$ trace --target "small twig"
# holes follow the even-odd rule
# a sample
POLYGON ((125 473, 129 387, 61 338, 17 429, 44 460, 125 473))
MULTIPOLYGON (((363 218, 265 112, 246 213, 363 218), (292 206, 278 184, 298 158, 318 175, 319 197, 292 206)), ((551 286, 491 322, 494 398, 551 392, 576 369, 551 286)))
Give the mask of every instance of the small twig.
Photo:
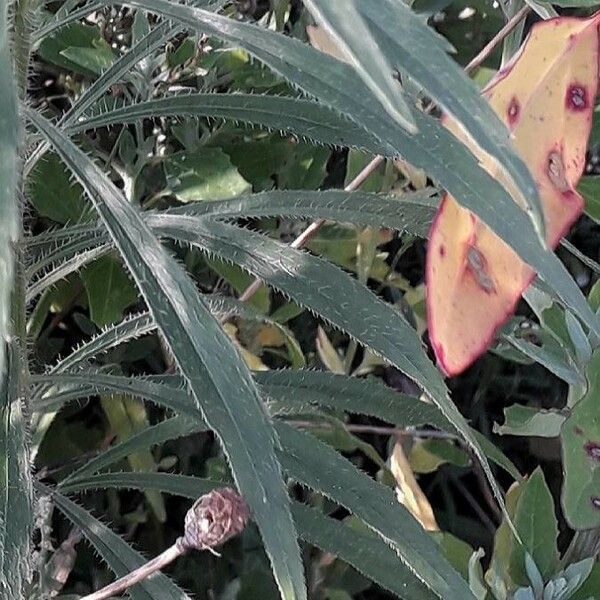
POLYGON ((482 64, 490 55, 493 51, 512 31, 520 22, 524 18, 526 17, 531 10, 530 6, 526 4, 504 25, 492 39, 467 65, 464 70, 469 74, 482 64))
POLYGON ((163 569, 174 560, 186 553, 186 549, 176 542, 169 548, 153 559, 131 572, 98 591, 83 597, 79 600, 104 600, 121 594, 137 583, 147 578, 154 573, 163 569))
MULTIPOLYGON (((455 434, 442 431, 421 429, 403 428, 354 424, 343 424, 344 429, 352 433, 397 436, 401 437, 405 436, 422 438, 454 440, 460 443, 460 438, 455 434)), ((286 419, 287 422, 298 427, 309 429, 332 429, 333 427, 330 423, 324 422, 315 422, 290 419, 286 419)))
MULTIPOLYGON (((346 191, 354 191, 383 163, 384 159, 382 156, 377 156, 343 189, 346 191)), ((304 246, 318 231, 325 222, 325 220, 321 219, 313 222, 291 243, 291 247, 298 249, 304 246)), ((256 292, 261 288, 262 282, 260 278, 256 278, 245 290, 238 299, 243 302, 248 300, 253 297, 256 292)))

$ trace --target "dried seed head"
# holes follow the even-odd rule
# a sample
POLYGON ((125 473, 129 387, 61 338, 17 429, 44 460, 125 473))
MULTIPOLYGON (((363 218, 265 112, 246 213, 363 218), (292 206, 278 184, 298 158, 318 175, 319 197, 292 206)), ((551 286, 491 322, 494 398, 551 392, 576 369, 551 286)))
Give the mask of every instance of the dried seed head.
POLYGON ((243 531, 249 518, 249 509, 243 498, 234 490, 230 488, 220 488, 212 491, 200 497, 188 511, 185 518, 185 532, 179 543, 186 550, 193 548, 200 550, 211 549, 222 544, 243 531))

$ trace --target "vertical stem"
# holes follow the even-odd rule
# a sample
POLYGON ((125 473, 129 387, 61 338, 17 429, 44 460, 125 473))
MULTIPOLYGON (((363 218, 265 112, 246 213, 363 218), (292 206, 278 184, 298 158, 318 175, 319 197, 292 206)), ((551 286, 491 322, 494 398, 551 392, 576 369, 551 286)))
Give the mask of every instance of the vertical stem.
POLYGON ((21 46, 21 40, 15 23, 9 23, 8 0, 0 0, 0 158, 0 454, 3 458, 0 462, 0 545, 2 549, 0 560, 0 585, 3 596, 15 600, 25 600, 31 568, 30 538, 32 526, 32 482, 29 459, 27 427, 23 402, 26 383, 24 354, 25 344, 25 315, 24 288, 18 272, 21 225, 21 211, 19 199, 19 165, 18 154, 21 141, 17 93, 17 85, 24 95, 27 78, 21 83, 17 81, 12 51, 21 46), (9 40, 11 30, 14 38, 9 40))

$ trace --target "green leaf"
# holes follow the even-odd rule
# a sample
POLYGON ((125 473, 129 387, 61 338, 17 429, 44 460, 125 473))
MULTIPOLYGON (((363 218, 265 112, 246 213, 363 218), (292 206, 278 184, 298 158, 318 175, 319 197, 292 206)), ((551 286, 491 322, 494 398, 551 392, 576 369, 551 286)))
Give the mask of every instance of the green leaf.
POLYGON ((378 418, 400 428, 422 426, 428 424, 443 429, 451 426, 436 407, 414 397, 399 393, 383 385, 376 379, 362 379, 320 371, 301 371, 279 370, 256 373, 256 379, 274 402, 269 403, 274 415, 300 413, 307 408, 314 405, 340 410, 350 413, 366 415, 378 418))
POLYGON ((423 440, 415 443, 411 449, 409 457, 410 465, 415 473, 430 473, 435 471, 443 464, 449 463, 461 467, 465 467, 469 465, 469 458, 463 449, 455 445, 452 441, 432 439, 433 440, 423 440))
POLYGON ((581 178, 577 187, 578 192, 582 195, 585 201, 585 213, 597 223, 600 223, 600 177, 596 176, 585 176, 581 178))
POLYGON ((394 77, 395 67, 379 49, 377 39, 372 35, 363 19, 352 2, 345 0, 305 0, 305 4, 316 20, 332 38, 388 114, 404 128, 411 133, 416 133, 417 129, 409 106, 403 94, 400 84, 394 77))
POLYGON ((57 129, 33 111, 28 111, 29 118, 77 177, 90 197, 144 297, 151 313, 187 381, 199 409, 219 438, 230 461, 235 481, 254 514, 282 596, 286 600, 306 598, 303 571, 286 491, 275 452, 276 438, 263 406, 259 391, 241 357, 199 295, 192 281, 173 258, 169 256, 135 209, 91 160, 57 129))
POLYGON ((251 190, 250 184, 244 180, 237 170, 231 163, 228 156, 219 148, 202 147, 192 152, 181 151, 168 156, 165 162, 165 171, 167 179, 167 184, 177 199, 183 202, 214 200, 238 196, 251 190))
MULTIPOLYGON (((441 105, 445 111, 457 119, 482 149, 497 161, 501 168, 506 171, 519 189, 541 240, 545 230, 543 214, 535 183, 527 168, 514 152, 507 131, 486 101, 482 99, 477 88, 464 72, 446 53, 446 43, 442 44, 439 37, 405 4, 396 0, 379 0, 368 2, 358 2, 354 0, 311 0, 310 4, 317 4, 322 11, 335 12, 336 24, 344 25, 344 32, 349 39, 349 30, 355 28, 355 22, 346 13, 353 9, 360 13, 365 20, 370 34, 359 34, 366 38, 362 45, 370 43, 375 47, 370 56, 379 60, 380 68, 388 68, 386 81, 391 84, 393 73, 389 66, 409 76, 422 86, 428 95, 441 105)), ((359 69, 359 74, 368 82, 368 76, 365 71, 359 69)), ((391 101, 393 97, 388 94, 387 99, 391 101)))
MULTIPOLYGON (((123 123, 133 123, 149 118, 176 116, 208 117, 234 121, 240 121, 262 126, 270 130, 292 133, 300 137, 336 146, 352 146, 378 152, 381 147, 381 143, 359 126, 326 107, 308 99, 251 94, 199 93, 171 96, 98 112, 87 117, 81 121, 70 120, 68 130, 72 133, 123 123)), ((268 145, 262 144, 263 153, 271 150, 268 145)), ((262 146, 258 141, 255 145, 257 150, 262 146)), ((248 144, 244 144, 242 148, 248 149, 248 144)))
POLYGON ((83 191, 79 185, 73 185, 70 180, 68 172, 55 154, 48 154, 37 165, 29 180, 29 189, 28 198, 40 214, 62 224, 79 222, 89 204, 83 199, 83 191))
POLYGON ((534 436, 549 438, 558 437, 566 416, 555 410, 546 410, 520 405, 513 405, 504 409, 505 422, 501 425, 494 424, 494 432, 503 435, 511 435, 534 436))
MULTIPOLYGON (((297 218, 324 219, 341 222, 354 223, 379 228, 388 228, 422 237, 426 237, 437 208, 437 198, 432 196, 432 189, 395 196, 357 192, 347 192, 340 190, 310 191, 305 190, 283 191, 276 190, 212 203, 194 204, 168 209, 168 214, 211 216, 227 218, 259 218, 273 216, 297 218)), ((160 213, 152 213, 148 215, 150 226, 161 224, 160 213)))
MULTIPOLYGON (((254 278, 237 266, 230 263, 214 259, 207 258, 206 262, 218 275, 231 285, 234 291, 238 294, 242 294, 248 286, 253 283, 254 278)), ((268 313, 270 308, 270 290, 265 286, 261 286, 255 294, 249 299, 248 303, 259 311, 264 314, 268 313)))
POLYGON ((103 68, 109 67, 114 59, 113 52, 100 35, 98 27, 74 23, 63 28, 52 37, 45 37, 38 48, 38 54, 44 60, 66 70, 89 76, 99 74, 103 68))
POLYGON ((312 436, 280 422, 276 424, 283 451, 280 456, 283 467, 293 479, 327 496, 351 511, 373 529, 383 540, 394 548, 404 563, 440 598, 461 598, 466 600, 473 597, 466 583, 440 553, 436 544, 406 509, 397 501, 392 490, 376 483, 335 451, 312 436))
MULTIPOLYGON (((295 501, 292 506, 292 513, 301 538, 324 551, 334 554, 385 588, 408 600, 427 600, 435 597, 399 560, 397 554, 384 542, 369 532, 355 525, 348 525, 323 515, 316 510, 295 501)), ((193 499, 223 484, 219 482, 195 477, 161 473, 108 473, 100 476, 90 477, 64 486, 63 491, 80 491, 108 487, 124 487, 159 491, 193 499)))
MULTIPOLYGON (((146 410, 142 402, 137 399, 117 396, 100 398, 102 408, 109 422, 111 432, 115 435, 117 440, 123 444, 138 432, 148 427, 148 418, 146 410)), ((128 461, 131 469, 140 472, 151 472, 157 470, 157 465, 152 454, 146 446, 129 454, 128 461)), ((159 522, 165 522, 166 516, 164 502, 160 494, 154 491, 148 491, 145 495, 148 502, 159 522)))
POLYGON ((585 395, 573 407, 570 415, 564 423, 561 432, 561 437, 564 478, 561 497, 565 516, 570 526, 576 529, 590 529, 600 526, 600 421, 598 417, 598 392, 600 384, 600 352, 596 351, 587 368, 588 389, 585 395))
POLYGON ((559 556, 557 546, 558 528, 553 498, 544 478, 543 471, 538 467, 526 481, 523 485, 523 489, 518 499, 514 517, 515 525, 521 536, 524 545, 515 544, 511 553, 510 568, 515 582, 519 585, 529 585, 529 580, 526 574, 525 565, 525 552, 530 553, 545 582, 553 575, 558 565, 559 556))
MULTIPOLYGON (((38 493, 49 496, 64 515, 79 529, 118 578, 147 563, 146 559, 127 544, 124 540, 91 514, 57 491, 38 483, 36 487, 38 493)), ((167 598, 175 600, 189 600, 191 599, 163 574, 159 572, 129 589, 128 593, 132 600, 163 600, 167 598)))
POLYGON ((94 262, 83 270, 81 274, 87 293, 91 320, 100 328, 121 319, 126 308, 137 301, 138 297, 136 288, 122 266, 119 260, 110 256, 105 256, 94 262))
POLYGON ((92 47, 88 48, 84 47, 68 47, 61 51, 60 55, 75 65, 79 66, 84 72, 90 72, 97 75, 101 73, 111 66, 115 59, 112 49, 105 40, 102 39, 92 40, 92 47))
POLYGON ((202 426, 188 416, 176 416, 168 419, 158 424, 144 429, 132 435, 125 440, 117 443, 90 459, 59 483, 61 490, 69 482, 78 481, 112 465, 140 450, 145 450, 161 443, 203 430, 202 426))
POLYGON ((425 391, 447 419, 465 438, 480 461, 501 506, 503 506, 503 498, 480 446, 460 413, 451 401, 441 375, 425 355, 419 337, 401 314, 375 296, 365 287, 329 263, 258 234, 222 223, 213 222, 208 226, 198 219, 176 215, 162 215, 163 223, 158 229, 161 234, 198 246, 204 250, 237 264, 286 294, 300 305, 307 306, 369 348, 406 374, 425 391))
POLYGON ((600 563, 596 562, 593 567, 590 575, 570 600, 594 600, 594 596, 600 588, 600 563))

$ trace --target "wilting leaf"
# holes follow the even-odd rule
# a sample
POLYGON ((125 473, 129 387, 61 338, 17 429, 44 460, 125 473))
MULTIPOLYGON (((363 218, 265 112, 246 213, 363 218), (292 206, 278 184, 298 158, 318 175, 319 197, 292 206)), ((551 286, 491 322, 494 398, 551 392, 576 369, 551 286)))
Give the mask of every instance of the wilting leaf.
MULTIPOLYGON (((497 74, 483 93, 512 133, 516 148, 536 179, 545 212, 547 244, 553 248, 583 210, 583 198, 574 190, 585 165, 585 156, 597 86, 598 40, 598 16, 583 20, 568 18, 549 20, 536 25, 514 62, 497 74)), ((534 272, 518 258, 516 254, 487 227, 450 197, 445 196, 431 231, 427 260, 428 312, 430 336, 440 366, 449 375, 460 373, 485 351, 497 330, 514 310, 516 303, 534 276, 534 272)), ((477 148, 472 149, 480 158, 483 167, 499 180, 518 202, 514 188, 477 148)), ((472 143, 454 121, 447 119, 446 126, 471 147, 472 143)))

